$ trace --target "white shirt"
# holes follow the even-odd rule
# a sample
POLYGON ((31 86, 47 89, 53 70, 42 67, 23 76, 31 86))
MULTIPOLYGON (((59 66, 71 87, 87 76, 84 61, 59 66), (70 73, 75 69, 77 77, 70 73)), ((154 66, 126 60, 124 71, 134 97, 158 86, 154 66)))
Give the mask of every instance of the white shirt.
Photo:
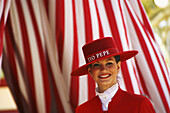
POLYGON ((99 97, 102 103, 102 107, 103 111, 107 111, 108 109, 108 105, 111 100, 118 90, 118 84, 117 84, 113 85, 113 86, 109 88, 105 91, 103 93, 99 93, 99 91, 97 87, 96 89, 96 93, 99 97))

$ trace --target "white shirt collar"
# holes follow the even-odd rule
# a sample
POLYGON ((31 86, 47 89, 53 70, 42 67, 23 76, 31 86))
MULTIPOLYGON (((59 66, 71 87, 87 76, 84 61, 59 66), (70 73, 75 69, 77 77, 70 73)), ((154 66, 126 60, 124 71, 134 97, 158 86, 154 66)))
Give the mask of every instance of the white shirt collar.
POLYGON ((108 105, 111 100, 116 93, 118 89, 118 84, 117 84, 113 85, 113 86, 109 88, 105 91, 103 93, 99 93, 98 86, 96 89, 96 93, 99 97, 102 103, 102 107, 104 111, 107 111, 108 109, 108 105))

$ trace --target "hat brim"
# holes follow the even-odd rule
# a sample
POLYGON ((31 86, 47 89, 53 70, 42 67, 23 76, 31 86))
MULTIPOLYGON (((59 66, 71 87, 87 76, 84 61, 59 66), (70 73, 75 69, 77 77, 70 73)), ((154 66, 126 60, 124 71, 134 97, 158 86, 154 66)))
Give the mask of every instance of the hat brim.
POLYGON ((120 57, 120 61, 122 62, 127 60, 135 56, 138 52, 139 51, 133 50, 131 51, 127 51, 121 52, 114 54, 113 54, 106 56, 103 57, 95 60, 80 67, 75 70, 71 73, 71 76, 80 76, 88 74, 88 65, 89 65, 97 61, 107 58, 112 56, 116 56, 119 55, 120 57))

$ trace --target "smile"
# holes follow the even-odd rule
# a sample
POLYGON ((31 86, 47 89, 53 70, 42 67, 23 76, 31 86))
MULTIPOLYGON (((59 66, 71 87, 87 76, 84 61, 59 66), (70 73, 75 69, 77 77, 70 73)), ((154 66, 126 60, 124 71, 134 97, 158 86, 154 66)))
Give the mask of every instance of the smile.
POLYGON ((111 76, 111 74, 104 74, 97 76, 102 79, 105 79, 111 76))

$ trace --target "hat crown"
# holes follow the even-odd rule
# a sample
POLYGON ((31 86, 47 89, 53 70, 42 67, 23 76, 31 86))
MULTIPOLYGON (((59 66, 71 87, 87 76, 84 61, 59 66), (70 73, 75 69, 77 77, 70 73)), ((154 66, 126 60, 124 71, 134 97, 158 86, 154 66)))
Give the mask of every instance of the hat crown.
POLYGON ((114 51, 115 54, 119 52, 115 43, 112 37, 107 37, 105 38, 99 39, 91 42, 84 45, 82 49, 83 49, 84 56, 86 60, 86 63, 88 63, 95 59, 100 57, 100 58, 104 56, 106 56, 110 54, 109 50, 112 50, 112 55, 114 51), (91 60, 88 59, 90 58, 91 60))

